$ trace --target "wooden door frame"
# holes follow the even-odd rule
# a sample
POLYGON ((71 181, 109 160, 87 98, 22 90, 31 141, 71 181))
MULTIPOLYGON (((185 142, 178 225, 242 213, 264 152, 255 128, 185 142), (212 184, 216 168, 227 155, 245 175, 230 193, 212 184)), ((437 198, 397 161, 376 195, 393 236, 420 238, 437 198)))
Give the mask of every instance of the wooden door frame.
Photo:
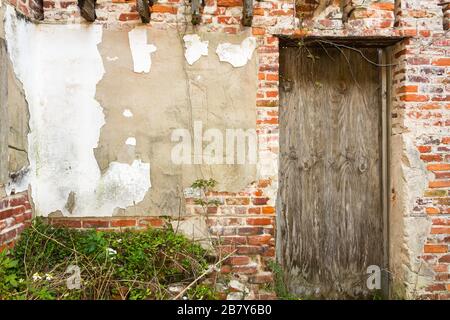
POLYGON ((391 133, 391 118, 389 115, 391 114, 392 94, 392 82, 391 51, 390 47, 378 48, 379 64, 387 66, 385 67, 380 67, 381 101, 381 131, 382 135, 381 140, 382 145, 381 150, 382 162, 381 160, 382 181, 381 185, 382 189, 383 227, 383 245, 384 243, 382 274, 382 293, 385 298, 390 297, 390 282, 391 284, 389 273, 390 268, 389 253, 390 244, 389 233, 390 199, 390 167, 391 163, 390 150, 391 143, 390 139, 391 133))
POLYGON ((378 64, 381 65, 379 74, 381 87, 380 91, 381 125, 380 149, 381 155, 381 192, 383 228, 383 266, 379 266, 381 269, 381 288, 383 297, 386 298, 390 297, 391 291, 390 259, 390 209, 391 205, 390 200, 391 160, 391 120, 392 100, 393 96, 392 91, 392 46, 397 43, 407 38, 403 37, 306 37, 301 39, 279 35, 279 47, 297 47, 300 43, 307 46, 319 39, 323 39, 346 46, 351 46, 355 48, 370 47, 378 49, 378 64))

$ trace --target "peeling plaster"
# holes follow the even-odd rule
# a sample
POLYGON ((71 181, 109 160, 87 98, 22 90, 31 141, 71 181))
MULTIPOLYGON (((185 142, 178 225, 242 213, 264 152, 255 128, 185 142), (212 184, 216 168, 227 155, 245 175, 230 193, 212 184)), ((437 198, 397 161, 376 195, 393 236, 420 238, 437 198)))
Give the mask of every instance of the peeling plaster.
POLYGON ((139 73, 149 73, 151 66, 151 53, 155 52, 157 48, 151 44, 147 44, 147 29, 144 27, 136 27, 128 33, 129 39, 129 43, 132 54, 132 56, 134 67, 134 72, 139 73))
POLYGON ((128 137, 125 143, 128 145, 135 146, 136 146, 136 138, 132 137, 128 137))
POLYGON ((228 62, 235 67, 241 67, 247 64, 247 63, 251 58, 254 51, 256 47, 256 39, 253 37, 249 37, 244 39, 240 45, 233 44, 229 43, 222 43, 218 45, 216 52, 219 57, 220 61, 228 62))
POLYGON ((128 109, 125 109, 123 112, 123 116, 129 118, 133 117, 133 113, 128 109))
POLYGON ((405 206, 404 214, 406 212, 404 233, 406 244, 406 250, 408 251, 410 260, 405 266, 409 270, 406 280, 408 294, 414 294, 415 290, 421 290, 433 281, 433 271, 426 267, 420 259, 427 237, 430 233, 431 227, 431 220, 426 216, 414 216, 414 206, 417 202, 417 199, 422 198, 428 185, 428 178, 426 168, 414 143, 416 134, 408 133, 403 135, 404 147, 404 153, 401 165, 404 175, 405 184, 403 189, 404 191, 403 199, 405 206))
POLYGON ((423 198, 424 192, 427 188, 431 177, 424 162, 420 158, 416 145, 417 141, 432 136, 444 136, 445 132, 440 128, 430 128, 418 126, 409 120, 404 120, 403 128, 409 128, 409 131, 403 130, 393 135, 391 139, 392 156, 391 161, 391 184, 395 197, 391 202, 391 210, 389 219, 390 231, 390 260, 391 270, 395 284, 393 288, 395 294, 402 296, 401 289, 405 289, 406 298, 417 298, 420 294, 425 293, 424 289, 434 281, 434 272, 430 266, 421 259, 423 248, 431 229, 431 219, 421 211, 417 212, 418 200, 423 198))
POLYGON ((208 54, 208 47, 209 41, 201 41, 201 38, 196 34, 192 34, 190 35, 185 35, 183 38, 185 45, 186 50, 185 51, 185 57, 190 66, 191 65, 195 62, 201 58, 201 56, 207 56, 208 54))
POLYGON ((45 216, 52 212, 61 211, 64 215, 79 216, 111 216, 116 208, 125 208, 141 201, 150 187, 150 164, 135 159, 131 165, 112 161, 103 176, 94 155, 94 150, 97 146, 101 128, 105 123, 103 109, 95 99, 96 85, 102 79, 104 72, 103 62, 97 47, 102 38, 102 26, 98 25, 81 26, 77 28, 67 25, 35 25, 17 17, 14 9, 8 5, 5 17, 5 33, 11 60, 17 77, 22 82, 30 113, 30 132, 28 136, 28 155, 30 163, 29 181, 32 188, 32 196, 37 214, 45 216), (76 202, 70 205, 71 213, 66 206, 69 198, 76 202))

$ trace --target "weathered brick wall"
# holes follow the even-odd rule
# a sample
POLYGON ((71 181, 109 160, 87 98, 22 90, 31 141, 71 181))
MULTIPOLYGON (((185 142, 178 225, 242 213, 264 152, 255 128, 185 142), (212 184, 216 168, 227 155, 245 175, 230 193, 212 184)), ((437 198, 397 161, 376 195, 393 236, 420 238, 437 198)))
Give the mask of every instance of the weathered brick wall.
POLYGON ((0 251, 1 251, 8 247, 12 247, 22 231, 28 226, 31 220, 32 216, 31 206, 29 201, 27 192, 12 195, 4 198, 0 200, 0 251))
MULTIPOLYGON (((450 294, 449 264, 450 220, 450 152, 449 116, 450 108, 450 41, 447 33, 449 12, 448 5, 442 7, 439 0, 414 1, 410 0, 367 2, 355 9, 345 24, 336 2, 312 20, 312 1, 287 1, 271 0, 254 2, 253 35, 258 39, 258 87, 256 108, 258 133, 262 143, 259 147, 260 160, 268 166, 275 165, 278 154, 278 35, 296 36, 383 37, 403 36, 410 37, 393 47, 392 120, 392 147, 399 150, 398 170, 392 170, 393 180, 391 199, 393 208, 399 211, 403 226, 398 228, 399 237, 404 237, 403 231, 407 230, 406 243, 400 238, 391 239, 391 247, 398 247, 405 260, 399 263, 399 273, 418 274, 423 269, 431 270, 433 279, 425 289, 414 294, 422 298, 448 299, 450 294), (414 176, 419 176, 427 185, 423 189, 414 176), (417 229, 407 229, 410 224, 418 225, 417 229)), ((210 209, 208 220, 213 236, 221 238, 223 250, 237 249, 237 256, 226 263, 222 271, 240 274, 251 283, 268 282, 272 277, 267 271, 266 260, 274 258, 275 202, 277 179, 275 172, 272 179, 261 181, 236 194, 223 192, 215 195, 223 204, 216 209, 210 209)), ((201 24, 195 28, 203 31, 237 33, 245 28, 241 24, 242 0, 206 0, 201 24)), ((97 23, 113 26, 129 26, 140 22, 134 1, 114 0, 97 2, 97 23)), ((151 27, 166 28, 188 25, 190 21, 188 1, 178 0, 160 0, 152 7, 151 27)), ((47 0, 43 2, 45 23, 85 23, 81 17, 75 1, 55 1, 47 0)), ((135 217, 118 218, 52 219, 53 223, 64 224, 79 228, 94 227, 112 229, 125 226, 139 228, 147 218, 135 217)), ((199 214, 199 208, 188 199, 188 214, 199 214)), ((412 293, 415 281, 406 276, 399 281, 406 282, 412 293)), ((160 226, 164 222, 156 217, 146 222, 153 226, 160 226)))
POLYGON ((15 7, 17 11, 24 15, 32 20, 42 20, 44 17, 43 12, 44 14, 43 7, 43 0, 6 0, 6 2, 15 7))
MULTIPOLYGON (((233 256, 222 262, 221 274, 229 274, 246 284, 251 291, 251 297, 257 299, 267 299, 274 298, 274 293, 261 289, 261 284, 269 284, 273 282, 273 275, 269 270, 267 262, 275 258, 275 208, 267 203, 269 199, 262 191, 272 182, 268 180, 261 180, 240 193, 220 192, 209 193, 208 197, 219 201, 220 206, 209 206, 205 217, 205 208, 195 203, 195 198, 186 198, 186 219, 190 216, 204 216, 211 235, 211 240, 215 242, 215 247, 224 255, 235 252, 233 256)), ((82 229, 93 228, 104 231, 120 231, 126 229, 142 230, 148 227, 165 227, 175 218, 138 216, 134 217, 114 217, 100 218, 96 217, 82 218, 66 218, 58 217, 46 219, 51 225, 82 229)))
MULTIPOLYGON (((419 181, 407 175, 409 170, 417 176, 424 172, 425 190, 419 190, 410 204, 411 211, 403 213, 407 219, 414 219, 422 224, 428 223, 432 225, 424 228, 424 244, 420 245, 422 253, 419 259, 418 267, 433 272, 431 281, 424 290, 414 293, 422 298, 450 299, 449 268, 450 257, 449 252, 450 219, 449 198, 450 176, 449 167, 450 155, 449 151, 450 99, 449 75, 450 71, 450 37, 443 29, 443 13, 438 1, 423 1, 417 2, 401 1, 398 7, 396 24, 402 33, 412 37, 398 45, 394 51, 394 63, 398 64, 394 68, 393 92, 394 96, 392 116, 393 136, 402 135, 416 148, 417 155, 413 156, 410 149, 411 158, 418 158, 417 163, 409 163, 405 180, 412 186, 419 181)), ((394 183, 393 190, 393 203, 397 195, 394 183)), ((416 238, 422 237, 418 232, 416 238)))

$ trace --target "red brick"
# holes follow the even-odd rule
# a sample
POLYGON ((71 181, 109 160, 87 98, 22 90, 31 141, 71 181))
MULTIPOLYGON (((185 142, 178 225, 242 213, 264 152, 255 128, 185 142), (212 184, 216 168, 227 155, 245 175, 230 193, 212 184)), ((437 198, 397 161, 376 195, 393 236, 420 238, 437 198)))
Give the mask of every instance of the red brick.
POLYGON ((441 211, 437 208, 432 207, 428 207, 426 208, 425 209, 426 213, 429 214, 439 214, 440 212, 441 211))
POLYGON ((444 264, 437 264, 439 265, 435 265, 433 269, 434 269, 435 272, 447 272, 448 270, 448 265, 444 264))
POLYGON ((248 244, 251 245, 257 245, 268 244, 272 238, 272 236, 267 234, 262 235, 250 236, 248 238, 248 244))
POLYGON ((434 244, 426 244, 424 247, 424 252, 427 253, 447 253, 448 251, 448 245, 434 244))
POLYGON ((235 251, 235 247, 232 245, 220 245, 222 246, 218 246, 217 248, 222 255, 226 255, 234 252, 235 251))
POLYGON ((420 154, 420 159, 421 159, 426 162, 437 162, 442 161, 442 155, 434 154, 422 154, 421 156, 420 154))
POLYGON ((270 198, 264 197, 266 198, 254 198, 252 199, 252 203, 255 205, 266 205, 269 199, 270 198))
POLYGON ((108 228, 110 225, 110 221, 108 220, 83 220, 82 223, 83 228, 108 228))
POLYGON ((429 164, 428 166, 427 164, 427 169, 431 171, 443 171, 450 170, 450 164, 429 164))
POLYGON ((27 195, 24 194, 19 196, 16 195, 12 197, 10 197, 9 201, 9 205, 10 207, 14 207, 24 205, 28 202, 28 198, 27 195))
POLYGON ((261 208, 259 207, 252 207, 248 208, 248 213, 251 214, 260 214, 261 212, 261 208))
POLYGON ((409 102, 425 102, 429 100, 429 97, 425 95, 411 94, 407 94, 400 97, 401 102, 402 101, 409 102))
POLYGON ((123 219, 119 220, 115 220, 111 221, 111 227, 132 227, 136 226, 136 220, 134 219, 123 219))
POLYGON ((252 255, 258 254, 262 252, 263 251, 263 247, 259 246, 260 245, 256 246, 252 245, 253 246, 247 245, 240 245, 242 246, 237 246, 237 254, 252 255))
POLYGON ((14 220, 16 224, 17 224, 21 223, 25 221, 25 214, 20 214, 22 215, 18 215, 14 216, 14 220))
POLYGON ((262 208, 262 213, 265 214, 274 214, 275 212, 275 208, 272 206, 266 206, 262 208))
POLYGON ((0 234, 0 244, 2 244, 8 242, 16 237, 17 233, 16 229, 12 229, 14 230, 10 230, 4 233, 0 234))
POLYGON ((17 215, 23 214, 25 211, 25 207, 23 206, 18 206, 20 207, 11 208, 0 212, 0 220, 1 220, 17 215))
POLYGON ((60 1, 60 4, 61 8, 66 9, 71 5, 75 5, 78 3, 75 1, 60 1))
POLYGON ((216 206, 209 206, 211 207, 207 207, 207 213, 210 214, 216 214, 218 211, 218 207, 216 206))
POLYGON ((176 14, 178 9, 175 7, 171 6, 154 4, 154 5, 150 7, 150 11, 153 13, 167 13, 176 14))
POLYGON ((226 200, 226 204, 229 205, 248 205, 250 202, 249 198, 247 198, 243 197, 245 198, 227 198, 226 200))
POLYGON ((225 237, 221 237, 222 243, 225 244, 246 244, 247 240, 245 236, 223 236, 225 237))
POLYGON ((431 230, 431 234, 450 234, 450 227, 433 227, 431 230))
POLYGON ((140 218, 139 221, 139 226, 149 226, 149 225, 153 227, 161 227, 165 225, 165 220, 161 218, 155 217, 147 217, 143 218, 140 218))
POLYGON ((429 153, 431 150, 431 146, 419 146, 417 147, 420 153, 429 153))
POLYGON ((264 35, 266 31, 265 28, 253 27, 252 30, 252 34, 255 35, 264 35))
POLYGON ((242 236, 255 235, 262 234, 263 232, 263 228, 261 227, 256 227, 252 226, 254 227, 241 227, 237 229, 237 234, 242 236))
POLYGON ((33 212, 29 211, 24 213, 25 221, 28 221, 32 219, 32 213, 33 212))
POLYGON ((222 7, 233 7, 242 6, 243 2, 242 0, 217 0, 217 6, 222 7))
POLYGON ((450 178, 450 172, 436 172, 435 174, 435 178, 438 179, 443 179, 450 178))
POLYGON ((44 2, 43 0, 43 7, 45 8, 49 8, 53 9, 55 6, 55 1, 49 1, 45 0, 44 2))
POLYGON ((222 265, 221 268, 220 272, 223 273, 230 273, 231 271, 231 266, 227 265, 222 265))
POLYGON ((56 226, 61 227, 80 228, 81 228, 82 224, 81 220, 75 219, 54 219, 52 218, 48 221, 50 221, 50 224, 56 226))
POLYGON ((430 181, 429 183, 429 187, 432 188, 443 188, 450 187, 450 180, 440 180, 436 181, 430 181))
POLYGON ((132 12, 128 13, 121 13, 119 17, 119 20, 122 21, 127 21, 140 20, 140 18, 139 13, 135 12, 132 12))
POLYGON ((292 16, 293 14, 293 10, 291 9, 287 9, 289 10, 270 10, 269 16, 292 16))
POLYGON ((426 65, 430 64, 430 59, 421 57, 415 57, 407 59, 407 63, 411 65, 426 65))
POLYGON ((271 81, 279 81, 279 77, 278 74, 273 74, 270 73, 266 74, 266 80, 271 81))
POLYGON ((271 225, 272 223, 272 219, 268 218, 248 218, 247 221, 248 224, 251 225, 271 225))
POLYGON ((450 263, 450 254, 446 254, 448 255, 445 255, 439 258, 439 263, 450 263))
POLYGON ((254 8, 253 11, 253 15, 256 16, 264 16, 264 12, 265 12, 263 8, 254 8))
POLYGON ((250 258, 247 256, 234 256, 227 258, 224 264, 237 265, 246 265, 250 263, 250 258))
POLYGON ((373 9, 383 10, 390 11, 394 11, 394 3, 390 2, 379 2, 377 3, 373 3, 369 6, 373 9))
POLYGON ((433 284, 427 287, 426 290, 431 292, 438 291, 442 291, 446 290, 446 285, 442 283, 437 283, 433 284))
POLYGON ((450 66, 450 58, 440 58, 436 60, 433 60, 432 64, 434 65, 441 66, 450 66))
POLYGON ((244 274, 253 274, 257 272, 257 266, 255 265, 250 265, 252 266, 246 265, 234 265, 236 266, 232 266, 231 271, 235 273, 244 274))
POLYGON ((272 246, 268 247, 265 247, 262 253, 261 252, 261 256, 266 257, 275 257, 275 248, 272 246))

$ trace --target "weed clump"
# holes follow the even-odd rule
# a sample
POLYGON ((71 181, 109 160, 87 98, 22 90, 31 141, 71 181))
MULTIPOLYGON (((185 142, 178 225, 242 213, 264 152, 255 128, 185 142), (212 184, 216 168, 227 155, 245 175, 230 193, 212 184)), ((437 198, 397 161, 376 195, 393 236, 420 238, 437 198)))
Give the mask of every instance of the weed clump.
MULTIPOLYGON (((206 250, 196 243, 170 229, 148 229, 144 231, 104 232, 93 230, 76 230, 48 225, 36 218, 30 227, 25 230, 13 250, 0 252, 0 299, 172 299, 208 269, 211 258, 206 250)), ((212 287, 198 281, 182 294, 186 299, 214 299, 218 296, 212 287)))

